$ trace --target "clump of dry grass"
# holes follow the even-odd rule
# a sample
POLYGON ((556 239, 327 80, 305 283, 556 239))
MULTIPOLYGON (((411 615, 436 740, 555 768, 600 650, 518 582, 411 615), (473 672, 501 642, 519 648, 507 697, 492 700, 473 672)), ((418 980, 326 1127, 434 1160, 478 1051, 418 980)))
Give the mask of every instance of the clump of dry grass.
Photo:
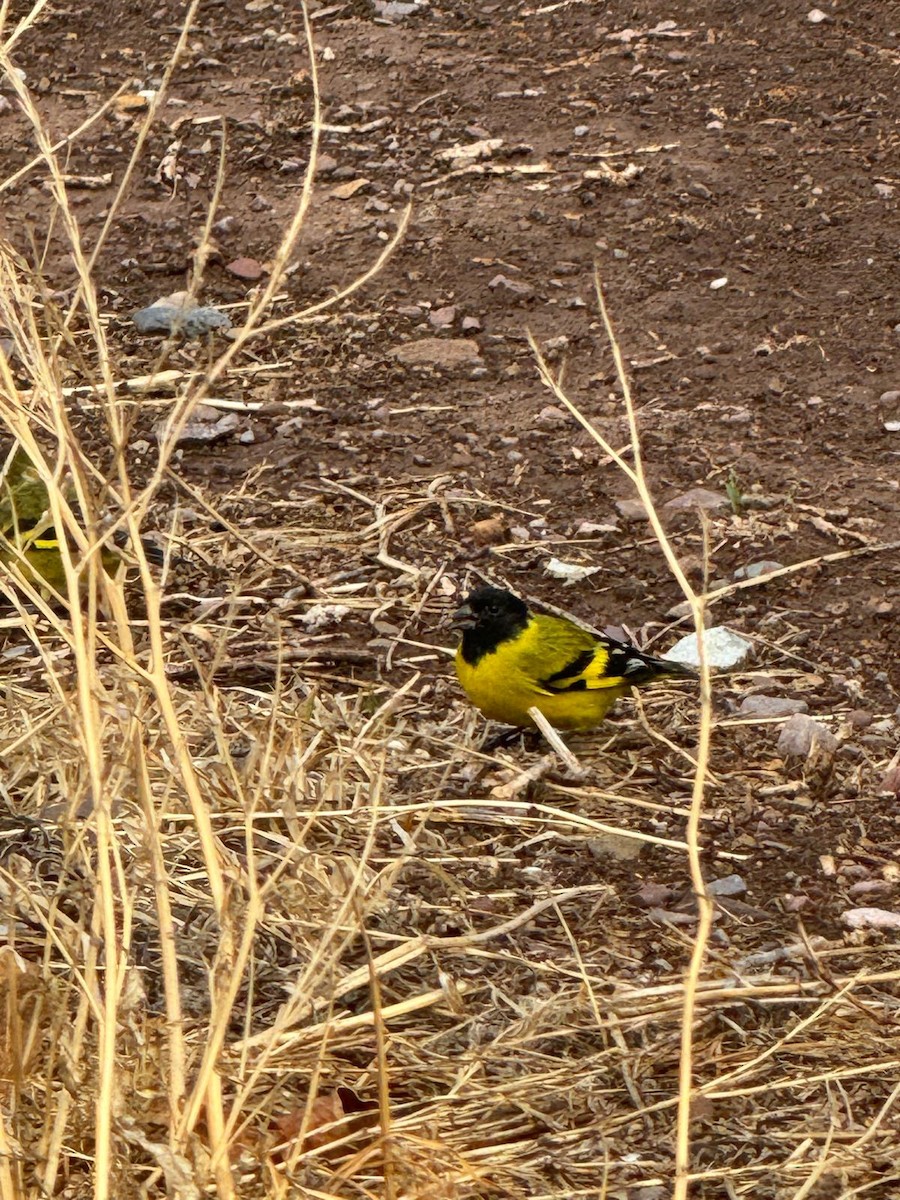
MULTIPOLYGON (((727 833, 758 767, 736 762, 706 700, 699 723, 689 697, 647 700, 648 728, 626 722, 579 751, 589 783, 547 775, 538 794, 522 783, 522 756, 481 753, 473 715, 449 701, 435 629, 460 581, 447 566, 452 512, 478 498, 448 494, 443 480, 366 495, 335 482, 319 490, 340 508, 316 519, 305 504, 258 492, 252 530, 241 526, 246 497, 193 492, 192 500, 221 519, 191 545, 229 581, 224 595, 190 595, 173 611, 170 579, 148 565, 138 535, 152 517, 178 541, 178 522, 159 501, 176 432, 215 380, 241 370, 240 347, 266 329, 278 271, 239 336, 206 373, 180 379, 156 468, 143 488, 134 488, 127 469, 130 396, 119 382, 87 251, 82 250, 55 157, 22 88, 79 267, 80 290, 69 313, 51 316, 39 275, 8 247, 0 255, 0 310, 25 370, 0 362, 0 419, 43 472, 55 524, 70 531, 65 604, 55 606, 7 567, 4 666, 1 892, 5 929, 0 1099, 0 1193, 142 1196, 496 1197, 654 1197, 662 1195, 816 1197, 831 1177, 848 1197, 892 1186, 900 1045, 892 1014, 900 964, 893 948, 790 937, 738 909, 726 940, 704 882, 710 861, 737 870, 751 855, 703 832, 727 833), (637 909, 626 900, 640 871, 682 884, 684 923, 637 909), (132 534, 138 581, 129 589, 99 569, 99 549, 118 526, 132 534), (91 393, 63 389, 63 370, 78 360, 104 364, 91 393), (327 605, 343 605, 345 616, 314 634, 304 618, 327 605), (285 576, 307 582, 286 596, 285 576)), ((317 115, 307 184, 277 260, 282 266, 311 199, 317 115)), ((649 506, 632 408, 633 460, 622 464, 649 506)), ((704 601, 681 579, 698 624, 704 601)), ((679 558, 656 524, 675 576, 679 558)))

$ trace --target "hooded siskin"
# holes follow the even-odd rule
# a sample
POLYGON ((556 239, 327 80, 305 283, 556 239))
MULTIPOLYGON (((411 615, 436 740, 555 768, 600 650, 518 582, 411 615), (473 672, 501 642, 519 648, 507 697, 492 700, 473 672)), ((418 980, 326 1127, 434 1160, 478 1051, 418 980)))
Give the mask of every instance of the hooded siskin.
POLYGON ((637 648, 609 637, 594 635, 563 617, 533 613, 522 600, 501 588, 481 587, 470 593, 452 621, 463 634, 455 659, 457 676, 470 701, 488 718, 516 726, 533 726, 527 710, 535 705, 555 728, 566 730, 586 730, 599 725, 618 697, 664 676, 695 677, 690 668, 642 653, 637 648))

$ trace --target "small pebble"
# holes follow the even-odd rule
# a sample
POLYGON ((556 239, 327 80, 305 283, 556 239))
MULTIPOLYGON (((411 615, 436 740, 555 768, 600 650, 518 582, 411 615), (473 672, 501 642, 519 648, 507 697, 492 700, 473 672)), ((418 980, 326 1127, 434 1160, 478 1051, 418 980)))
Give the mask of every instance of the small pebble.
POLYGON ((700 509, 708 511, 724 510, 730 508, 730 501, 725 494, 712 491, 698 486, 664 503, 664 509, 673 512, 694 509, 700 509))
POLYGON ((872 725, 874 719, 871 714, 863 710, 853 710, 847 716, 848 722, 856 729, 863 730, 872 725))
POLYGON ((670 900, 674 893, 670 886, 652 881, 647 881, 642 885, 637 894, 638 901, 646 907, 661 907, 670 900))
POLYGON ((808 703, 802 699, 795 699, 765 695, 750 695, 743 699, 738 710, 739 715, 746 716, 773 717, 786 717, 797 713, 804 714, 808 711, 808 703))
POLYGON ((535 420, 535 424, 549 426, 560 426, 568 423, 570 419, 568 413, 557 406, 551 405, 546 405, 538 414, 535 420))
POLYGON ((631 521, 648 520, 647 512, 643 502, 637 499, 625 499, 615 501, 615 506, 622 517, 627 521, 631 521))
POLYGON ((497 515, 473 523, 470 529, 470 533, 474 541, 480 545, 499 544, 509 540, 510 533, 506 518, 501 515, 497 515))
POLYGON ((815 746, 826 753, 833 753, 837 747, 838 741, 828 728, 807 715, 798 712, 791 716, 782 729, 777 744, 777 753, 786 758, 792 757, 807 758, 815 746))
POLYGON ((747 891, 747 885, 741 876, 736 873, 725 877, 707 882, 706 889, 710 895, 728 897, 742 894, 747 891))
POLYGON ((429 321, 432 326, 438 329, 446 328, 452 325, 456 318, 457 311, 455 306, 446 306, 433 310, 429 315, 429 321))
POLYGON ((878 895, 885 895, 892 891, 892 885, 889 881, 882 879, 865 879, 852 884, 848 891, 848 895, 852 898, 867 895, 873 896, 878 895))

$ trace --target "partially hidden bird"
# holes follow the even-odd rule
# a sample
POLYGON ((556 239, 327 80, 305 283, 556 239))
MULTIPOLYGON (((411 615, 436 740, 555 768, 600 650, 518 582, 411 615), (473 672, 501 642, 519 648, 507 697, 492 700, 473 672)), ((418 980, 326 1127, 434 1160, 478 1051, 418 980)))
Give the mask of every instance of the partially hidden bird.
POLYGON ((523 600, 503 589, 483 585, 470 593, 453 617, 452 625, 463 633, 455 658, 456 674, 469 699, 488 718, 514 726, 534 726, 529 708, 536 707, 554 727, 564 730, 588 730, 598 725, 618 698, 663 676, 695 678, 695 672, 683 664, 645 654, 632 645, 587 631, 564 617, 532 612, 523 600))
MULTIPOLYGON (((53 524, 47 487, 39 472, 24 450, 19 446, 7 459, 0 483, 0 564, 14 565, 27 582, 43 591, 49 589, 62 598, 67 594, 66 571, 59 536, 53 524)), ((114 537, 115 548, 103 547, 101 561, 107 574, 113 574, 123 562, 122 554, 127 538, 123 534, 114 537)), ((159 548, 141 539, 149 561, 159 566, 165 558, 159 548)), ((65 488, 66 499, 70 492, 65 488)))

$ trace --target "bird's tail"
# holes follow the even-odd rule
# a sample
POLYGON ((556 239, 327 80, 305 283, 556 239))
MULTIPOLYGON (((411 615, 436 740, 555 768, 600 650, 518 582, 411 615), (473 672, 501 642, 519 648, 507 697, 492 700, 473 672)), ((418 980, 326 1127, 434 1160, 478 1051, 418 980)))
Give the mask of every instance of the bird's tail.
POLYGON ((661 677, 667 676, 677 678, 698 678, 695 669, 678 661, 648 655, 634 648, 622 674, 634 686, 641 686, 661 677))
MULTIPOLYGON (((141 537, 141 545, 148 562, 155 566, 164 566, 166 559, 166 553, 159 545, 147 538, 141 537)), ((125 530, 117 530, 113 535, 113 541, 118 548, 123 550, 128 548, 130 540, 125 530)))

